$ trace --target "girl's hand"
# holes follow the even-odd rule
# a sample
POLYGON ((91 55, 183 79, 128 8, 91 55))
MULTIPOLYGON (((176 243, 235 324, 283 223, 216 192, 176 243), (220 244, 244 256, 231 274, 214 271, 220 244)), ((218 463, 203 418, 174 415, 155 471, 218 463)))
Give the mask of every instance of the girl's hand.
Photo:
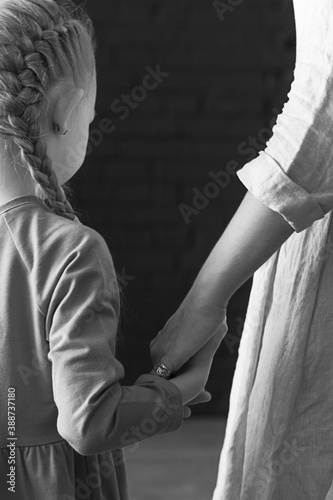
POLYGON ((224 332, 220 330, 196 353, 181 369, 174 377, 169 380, 171 382, 179 388, 183 396, 183 404, 186 405, 194 400, 203 392, 208 379, 213 358, 224 336, 224 332))
POLYGON ((174 373, 177 373, 179 369, 207 343, 215 335, 220 336, 221 340, 226 335, 228 328, 226 321, 226 304, 222 304, 220 308, 213 308, 203 307, 194 303, 190 299, 186 299, 181 305, 174 315, 168 320, 164 327, 153 340, 150 345, 150 350, 153 364, 161 362, 174 373))

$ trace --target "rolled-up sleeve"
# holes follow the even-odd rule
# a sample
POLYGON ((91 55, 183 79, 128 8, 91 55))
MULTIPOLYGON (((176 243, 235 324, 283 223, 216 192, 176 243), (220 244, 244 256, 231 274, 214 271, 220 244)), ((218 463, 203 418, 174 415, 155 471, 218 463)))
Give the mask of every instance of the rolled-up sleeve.
POLYGON ((323 218, 325 214, 315 196, 303 189, 301 185, 295 183, 267 153, 262 152, 259 157, 246 164, 243 168, 237 171, 237 175, 246 188, 260 201, 269 208, 281 214, 284 218, 296 232, 300 232, 307 228, 316 220, 323 218))
POLYGON ((119 383, 124 375, 123 367, 114 354, 119 312, 119 300, 116 276, 111 256, 105 241, 98 233, 84 232, 68 250, 68 255, 63 263, 62 271, 50 298, 46 322, 49 344, 48 358, 52 364, 52 381, 54 398, 58 411, 57 427, 60 435, 81 455, 91 455, 126 446, 159 434, 176 430, 181 426, 183 416, 181 391, 173 384, 154 375, 143 375, 131 386, 123 386, 119 383))
POLYGON ((333 13, 333 6, 325 0, 325 8, 319 8, 315 2, 306 2, 307 9, 302 1, 295 2, 297 35, 296 63, 293 80, 287 101, 273 129, 273 134, 264 151, 260 152, 259 156, 237 171, 237 175, 246 188, 259 200, 271 209, 280 213, 296 232, 300 232, 312 225, 314 221, 322 218, 333 209, 333 65, 333 33, 332 16, 328 15, 330 26, 329 31, 322 26, 323 20, 322 11, 333 13))

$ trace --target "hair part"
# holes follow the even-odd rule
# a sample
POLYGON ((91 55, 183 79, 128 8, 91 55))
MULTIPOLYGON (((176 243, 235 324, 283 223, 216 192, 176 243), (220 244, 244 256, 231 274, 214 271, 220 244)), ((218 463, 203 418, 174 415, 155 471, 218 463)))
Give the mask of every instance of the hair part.
POLYGON ((71 81, 80 86, 94 70, 96 43, 92 22, 85 12, 70 0, 6 0, 0 4, 0 139, 3 139, 5 152, 14 158, 19 157, 21 165, 29 170, 31 176, 46 197, 42 201, 46 207, 57 214, 70 219, 79 221, 68 199, 72 192, 68 185, 61 186, 53 169, 51 160, 47 154, 47 145, 42 133, 48 102, 48 90, 61 81, 71 81))

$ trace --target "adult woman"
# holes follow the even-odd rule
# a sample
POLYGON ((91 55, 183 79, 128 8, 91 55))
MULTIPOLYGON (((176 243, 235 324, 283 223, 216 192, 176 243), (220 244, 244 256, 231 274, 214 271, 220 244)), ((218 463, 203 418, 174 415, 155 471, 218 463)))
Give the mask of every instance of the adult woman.
POLYGON ((226 330, 225 313, 230 297, 254 273, 254 277, 231 394, 228 419, 214 500, 331 500, 333 496, 333 429, 331 422, 333 407, 333 334, 333 261, 332 254, 333 232, 332 219, 333 197, 333 6, 330 0, 294 0, 297 43, 294 79, 287 102, 264 152, 236 173, 249 190, 235 215, 200 272, 192 288, 179 309, 152 343, 152 357, 175 372, 221 327, 226 330))

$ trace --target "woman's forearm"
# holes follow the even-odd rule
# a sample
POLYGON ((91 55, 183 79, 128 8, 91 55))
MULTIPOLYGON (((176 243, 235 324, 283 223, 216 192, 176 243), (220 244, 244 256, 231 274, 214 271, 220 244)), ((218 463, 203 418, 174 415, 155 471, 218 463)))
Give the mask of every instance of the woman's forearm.
POLYGON ((295 231, 281 214, 270 209, 259 201, 248 191, 236 212, 206 261, 199 273, 185 300, 191 299, 198 305, 218 308, 227 304, 234 293, 253 275, 256 270, 270 258, 291 235, 295 231))
POLYGON ((226 308, 231 297, 245 281, 249 279, 259 267, 273 255, 294 231, 287 221, 277 212, 273 211, 257 200, 251 193, 247 192, 237 211, 204 264, 190 290, 175 314, 171 317, 155 339, 151 342, 151 354, 154 362, 162 361, 171 370, 175 372, 189 359, 205 345, 215 333, 226 335, 227 330, 226 317, 226 308))

